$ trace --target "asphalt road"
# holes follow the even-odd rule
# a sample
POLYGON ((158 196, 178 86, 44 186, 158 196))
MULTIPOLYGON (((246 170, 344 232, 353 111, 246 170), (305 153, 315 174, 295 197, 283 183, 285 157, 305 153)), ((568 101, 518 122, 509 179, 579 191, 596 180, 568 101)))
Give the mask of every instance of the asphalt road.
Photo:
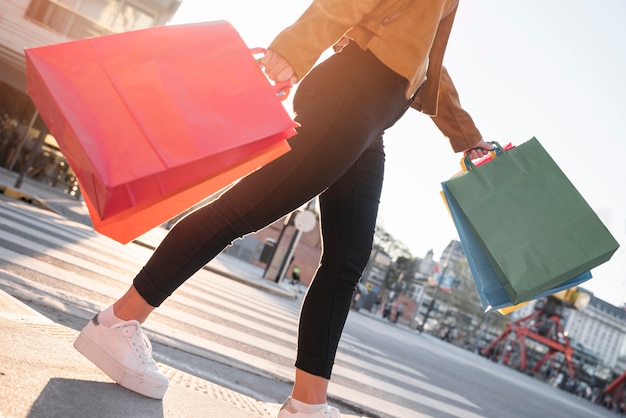
MULTIPOLYGON (((584 418, 616 416, 610 412, 576 396, 551 387, 545 383, 434 338, 363 313, 351 312, 345 328, 330 389, 331 400, 352 413, 363 413, 371 417, 511 417, 515 418, 552 417, 584 418)), ((210 272, 202 270, 163 305, 146 326, 158 361, 263 401, 280 403, 290 391, 300 301, 281 298, 210 272)), ((149 256, 151 251, 135 245, 121 246, 96 235, 86 227, 30 206, 0 198, 0 288, 18 297, 56 322, 78 331, 97 309, 107 304, 127 287, 132 276, 149 256)))

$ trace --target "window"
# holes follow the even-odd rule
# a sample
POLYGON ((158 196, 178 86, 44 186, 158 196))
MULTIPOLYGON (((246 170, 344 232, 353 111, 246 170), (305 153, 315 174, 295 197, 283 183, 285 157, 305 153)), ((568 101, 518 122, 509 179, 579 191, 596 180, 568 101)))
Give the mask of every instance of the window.
POLYGON ((133 30, 148 28, 155 24, 155 16, 144 10, 143 10, 133 2, 128 0, 81 0, 76 8, 79 13, 92 19, 115 32, 123 32, 133 30))
POLYGON ((155 15, 138 6, 136 2, 129 0, 32 0, 26 12, 26 17, 50 29, 66 36, 71 39, 78 39, 151 27, 155 25, 156 21, 155 15))

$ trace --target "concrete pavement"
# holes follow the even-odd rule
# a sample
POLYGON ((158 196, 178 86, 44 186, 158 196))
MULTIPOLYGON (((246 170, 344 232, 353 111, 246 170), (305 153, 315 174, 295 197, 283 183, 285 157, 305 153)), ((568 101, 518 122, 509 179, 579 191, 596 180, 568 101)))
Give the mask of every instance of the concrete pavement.
POLYGON ((27 417, 31 418, 58 417, 236 417, 273 417, 280 405, 261 402, 172 368, 159 364, 170 380, 170 386, 162 402, 147 398, 119 387, 93 365, 74 350, 72 344, 77 335, 76 331, 53 322, 0 290, 0 328, 2 335, 0 343, 0 417, 27 417))
MULTIPOLYGON (((75 351, 72 344, 78 333, 74 330, 54 322, 0 289, 0 418, 19 417, 39 418, 46 417, 208 417, 222 418, 275 417, 280 404, 262 402, 162 364, 158 364, 170 379, 170 386, 163 400, 159 401, 143 397, 116 385, 108 377, 75 351)), ((85 204, 61 191, 26 179, 19 188, 14 187, 18 175, 0 168, 0 193, 45 209, 51 210, 77 222, 90 224, 85 204)), ((296 297, 293 290, 262 278, 262 269, 223 254, 205 268, 228 277, 288 298, 296 297)), ((156 247, 167 231, 157 228, 138 239, 135 243, 152 248, 156 247)))

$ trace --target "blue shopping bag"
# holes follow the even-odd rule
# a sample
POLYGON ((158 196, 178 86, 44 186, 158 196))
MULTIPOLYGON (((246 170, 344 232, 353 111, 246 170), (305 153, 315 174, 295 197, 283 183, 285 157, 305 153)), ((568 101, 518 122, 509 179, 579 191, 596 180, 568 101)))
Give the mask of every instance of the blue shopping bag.
POLYGON ((504 289, 515 304, 531 300, 608 261, 620 246, 603 223, 535 137, 491 159, 489 163, 478 166, 466 157, 464 160, 469 168, 467 172, 445 181, 449 194, 454 200, 504 289))
MULTIPOLYGON (((460 241, 470 268, 482 305, 486 312, 492 310, 506 308, 516 305, 511 300, 483 252, 474 234, 454 198, 451 194, 445 183, 442 183, 443 195, 458 233, 460 241)), ((592 278, 591 272, 587 271, 577 276, 556 287, 542 293, 533 299, 542 298, 578 285, 592 278)))

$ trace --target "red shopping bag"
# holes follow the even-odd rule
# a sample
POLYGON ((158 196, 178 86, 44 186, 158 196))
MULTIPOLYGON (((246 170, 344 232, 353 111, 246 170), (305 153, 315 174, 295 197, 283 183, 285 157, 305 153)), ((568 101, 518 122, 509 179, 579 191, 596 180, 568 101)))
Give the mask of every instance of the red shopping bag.
POLYGON ((96 230, 123 243, 164 222, 227 185, 287 151, 286 139, 295 134, 295 123, 288 115, 277 96, 278 87, 270 84, 247 46, 229 22, 219 22, 159 27, 33 48, 26 49, 27 91, 78 178, 96 230))
POLYGON ((95 230, 122 243, 126 243, 132 240, 190 208, 201 201, 267 163, 282 155, 290 149, 286 141, 281 141, 263 150, 259 153, 226 169, 222 173, 216 174, 201 182, 169 196, 162 196, 156 204, 144 203, 104 219, 92 215, 97 211, 89 196, 84 196, 86 204, 90 212, 93 225, 95 230))

